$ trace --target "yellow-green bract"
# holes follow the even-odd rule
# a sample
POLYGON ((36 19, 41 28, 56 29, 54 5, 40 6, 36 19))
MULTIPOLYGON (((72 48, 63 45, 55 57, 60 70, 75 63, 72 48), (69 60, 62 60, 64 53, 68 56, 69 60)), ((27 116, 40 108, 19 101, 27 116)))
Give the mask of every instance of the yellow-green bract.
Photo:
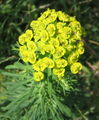
POLYGON ((48 10, 41 14, 41 15, 37 20, 33 20, 30 24, 31 29, 25 30, 27 31, 19 36, 19 45, 20 43, 19 52, 20 56, 24 62, 27 62, 31 64, 32 65, 35 72, 33 73, 34 75, 34 79, 35 81, 39 81, 44 79, 45 70, 49 69, 49 67, 52 71, 52 74, 60 78, 64 77, 64 75, 65 71, 66 73, 67 67, 69 67, 71 72, 74 74, 78 73, 82 68, 82 67, 81 63, 78 62, 79 58, 80 55, 84 53, 84 45, 82 41, 81 40, 82 32, 82 28, 79 22, 75 18, 68 15, 61 11, 56 11, 53 9, 48 9, 48 10))

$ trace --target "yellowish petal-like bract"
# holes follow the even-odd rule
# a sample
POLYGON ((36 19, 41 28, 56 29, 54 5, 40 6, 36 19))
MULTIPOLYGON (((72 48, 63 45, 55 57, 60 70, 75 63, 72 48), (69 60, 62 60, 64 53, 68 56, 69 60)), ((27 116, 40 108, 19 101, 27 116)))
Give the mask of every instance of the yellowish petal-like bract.
POLYGON ((82 67, 81 63, 77 62, 76 62, 72 64, 70 69, 72 70, 70 71, 74 74, 77 74, 82 68, 82 67))
POLYGON ((36 81, 40 81, 44 78, 44 74, 42 72, 38 71, 39 72, 34 72, 34 80, 36 81))

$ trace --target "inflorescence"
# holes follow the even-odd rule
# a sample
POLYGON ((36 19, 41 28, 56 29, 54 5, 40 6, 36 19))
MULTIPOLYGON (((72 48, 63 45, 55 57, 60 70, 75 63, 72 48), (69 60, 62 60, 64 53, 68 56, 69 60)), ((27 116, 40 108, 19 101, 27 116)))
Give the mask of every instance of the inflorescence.
POLYGON ((80 24, 75 18, 68 15, 61 11, 58 11, 58 12, 53 9, 48 9, 48 10, 41 14, 41 15, 37 20, 33 20, 30 25, 31 29, 26 30, 26 32, 20 35, 19 38, 19 42, 20 46, 19 49, 19 53, 23 61, 26 62, 30 63, 32 65, 34 72, 33 74, 35 82, 36 81, 40 81, 44 79, 44 75, 47 70, 50 69, 52 74, 60 78, 64 77, 65 72, 69 70, 74 74, 78 73, 82 68, 82 67, 81 63, 78 62, 80 55, 84 53, 84 44, 81 40, 82 32, 82 28, 80 24))

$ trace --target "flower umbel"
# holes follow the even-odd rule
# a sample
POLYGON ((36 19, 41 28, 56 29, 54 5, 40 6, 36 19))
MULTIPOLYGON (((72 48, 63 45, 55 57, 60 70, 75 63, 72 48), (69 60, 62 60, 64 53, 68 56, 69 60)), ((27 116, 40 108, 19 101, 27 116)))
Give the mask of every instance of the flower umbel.
POLYGON ((56 76, 57 78, 64 77, 65 74, 64 74, 68 69, 66 68, 69 68, 72 73, 75 74, 79 72, 82 68, 82 67, 81 63, 78 62, 80 55, 82 55, 84 52, 84 45, 83 41, 81 41, 82 32, 82 28, 79 22, 80 21, 77 21, 75 17, 72 17, 68 15, 61 11, 58 11, 58 12, 53 9, 48 9, 48 10, 41 14, 41 15, 37 20, 33 20, 30 25, 31 28, 27 30, 26 31, 26 32, 19 36, 19 42, 20 46, 19 51, 21 59, 25 62, 27 62, 31 64, 34 71, 33 76, 34 74, 34 80, 36 81, 40 81, 44 79, 44 75, 46 74, 48 69, 51 69, 51 74, 56 76))

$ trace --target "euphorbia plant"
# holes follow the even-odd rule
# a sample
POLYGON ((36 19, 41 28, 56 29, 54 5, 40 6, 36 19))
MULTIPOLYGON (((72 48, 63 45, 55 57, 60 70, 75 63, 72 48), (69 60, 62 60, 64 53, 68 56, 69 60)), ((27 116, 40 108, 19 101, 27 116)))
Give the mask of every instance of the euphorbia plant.
POLYGON ((70 109, 66 106, 65 101, 64 95, 61 95, 66 93, 66 94, 74 89, 72 85, 73 85, 74 81, 74 74, 77 74, 82 68, 82 66, 80 62, 78 62, 79 58, 84 52, 83 42, 81 40, 82 32, 82 28, 80 24, 76 19, 75 17, 72 17, 67 14, 66 14, 61 11, 56 11, 53 9, 48 9, 48 10, 41 14, 41 15, 37 20, 33 20, 30 24, 30 29, 26 30, 24 33, 19 36, 18 40, 19 54, 24 63, 25 64, 16 62, 14 65, 11 65, 6 68, 13 69, 19 69, 19 71, 15 74, 13 76, 13 72, 12 74, 6 73, 9 75, 13 77, 14 77, 14 81, 6 85, 8 87, 6 100, 4 101, 8 100, 9 102, 6 106, 2 108, 4 115, 2 113, 1 117, 2 119, 6 118, 12 120, 64 120, 63 116, 68 117, 73 117, 73 115, 70 109))

